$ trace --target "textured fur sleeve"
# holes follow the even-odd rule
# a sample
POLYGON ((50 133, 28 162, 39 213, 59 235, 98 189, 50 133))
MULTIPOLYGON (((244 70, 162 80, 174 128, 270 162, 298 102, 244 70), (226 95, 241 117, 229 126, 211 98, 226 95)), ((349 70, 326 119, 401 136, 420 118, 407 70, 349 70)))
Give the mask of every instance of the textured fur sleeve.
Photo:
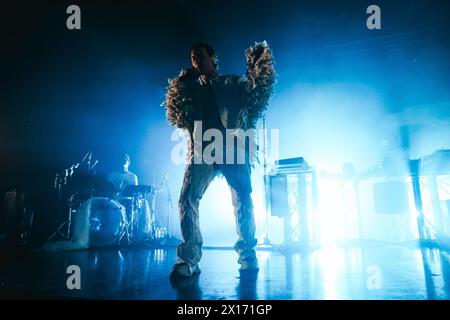
POLYGON ((183 79, 186 75, 187 72, 184 68, 177 77, 170 79, 165 98, 164 105, 166 109, 166 115, 170 124, 179 128, 186 129, 191 131, 193 129, 194 119, 194 110, 192 102, 193 98, 190 94, 192 91, 192 81, 187 81, 183 79))
POLYGON ((245 89, 242 103, 247 117, 247 127, 251 128, 255 126, 257 121, 266 109, 270 99, 273 94, 276 80, 276 75, 272 53, 266 41, 256 43, 245 51, 247 65, 245 89))

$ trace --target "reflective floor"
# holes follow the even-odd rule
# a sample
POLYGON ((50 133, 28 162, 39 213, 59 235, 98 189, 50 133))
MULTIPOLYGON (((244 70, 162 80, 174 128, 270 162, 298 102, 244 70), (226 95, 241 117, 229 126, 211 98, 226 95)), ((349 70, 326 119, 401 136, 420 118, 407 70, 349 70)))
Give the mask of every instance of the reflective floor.
POLYGON ((171 281, 169 275, 176 258, 175 248, 158 249, 152 248, 102 249, 60 253, 40 253, 17 255, 13 258, 2 259, 0 266, 0 293, 3 297, 60 298, 71 297, 94 299, 365 299, 450 299, 450 262, 448 253, 433 249, 421 249, 413 246, 384 244, 361 248, 323 248, 308 252, 285 254, 276 250, 257 250, 261 270, 257 273, 242 273, 238 271, 237 256, 234 251, 221 249, 205 249, 201 264, 202 274, 184 281, 171 281), (69 276, 66 272, 69 265, 80 266, 81 289, 68 290, 66 281, 69 276))

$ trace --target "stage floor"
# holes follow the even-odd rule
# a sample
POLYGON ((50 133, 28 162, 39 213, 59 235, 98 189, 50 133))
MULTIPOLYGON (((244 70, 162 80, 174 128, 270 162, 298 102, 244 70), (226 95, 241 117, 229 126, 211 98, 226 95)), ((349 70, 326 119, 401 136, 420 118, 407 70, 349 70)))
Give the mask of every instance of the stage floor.
POLYGON ((0 295, 4 298, 71 298, 96 299, 238 299, 450 299, 450 265, 449 254, 438 250, 405 245, 379 244, 361 248, 345 248, 327 247, 308 252, 285 254, 276 250, 256 250, 261 265, 258 273, 242 273, 238 272, 237 253, 228 249, 204 249, 200 275, 184 281, 171 281, 169 276, 173 264, 176 260, 176 252, 174 247, 163 248, 140 247, 121 249, 113 248, 68 252, 51 253, 15 254, 14 258, 2 259, 0 266, 0 295), (81 289, 68 290, 66 281, 69 276, 66 272, 69 265, 80 266, 81 289))

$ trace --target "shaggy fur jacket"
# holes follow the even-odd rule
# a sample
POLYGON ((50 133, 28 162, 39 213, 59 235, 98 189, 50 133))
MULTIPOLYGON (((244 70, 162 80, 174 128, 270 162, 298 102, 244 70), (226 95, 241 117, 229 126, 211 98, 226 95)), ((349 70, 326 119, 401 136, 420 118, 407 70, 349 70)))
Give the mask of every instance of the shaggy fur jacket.
MULTIPOLYGON (((266 109, 270 99, 274 92, 276 75, 272 53, 266 41, 257 43, 245 51, 245 56, 247 63, 247 68, 245 76, 220 74, 210 82, 214 90, 217 105, 222 123, 226 129, 254 129, 258 120, 266 109)), ((201 120, 198 115, 202 109, 202 101, 198 94, 201 83, 200 78, 187 78, 187 70, 183 69, 177 76, 169 80, 164 104, 168 121, 173 126, 187 130, 192 140, 194 129, 194 121, 201 120)))

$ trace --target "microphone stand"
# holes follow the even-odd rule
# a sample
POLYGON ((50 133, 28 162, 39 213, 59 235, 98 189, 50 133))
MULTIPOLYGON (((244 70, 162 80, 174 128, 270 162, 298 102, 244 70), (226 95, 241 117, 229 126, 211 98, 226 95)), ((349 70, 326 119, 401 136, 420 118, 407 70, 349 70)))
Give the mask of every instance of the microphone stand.
POLYGON ((262 118, 263 138, 264 139, 263 146, 263 180, 264 190, 265 216, 264 231, 265 235, 264 236, 263 245, 271 246, 271 241, 269 237, 269 211, 268 213, 269 203, 268 194, 269 190, 267 172, 267 134, 266 119, 264 114, 262 118))
MULTIPOLYGON (((71 234, 72 216, 74 209, 73 210, 74 204, 74 197, 72 194, 67 201, 68 207, 68 215, 67 219, 59 225, 55 231, 51 234, 47 240, 47 243, 51 241, 58 235, 64 240, 71 240, 71 234)), ((73 169, 77 166, 73 165, 68 169, 64 170, 64 174, 61 175, 57 173, 55 179, 54 185, 57 189, 58 203, 58 212, 61 212, 65 203, 63 203, 63 192, 62 185, 67 185, 68 181, 73 173, 73 169), (60 180, 63 179, 63 181, 60 180)))
MULTIPOLYGON (((99 163, 97 159, 91 166, 92 156, 92 152, 88 152, 82 159, 81 163, 74 164, 69 168, 64 170, 62 175, 57 173, 55 179, 54 183, 54 187, 57 188, 58 200, 58 211, 62 211, 61 207, 65 205, 66 203, 63 203, 63 198, 65 194, 63 187, 68 185, 76 169, 78 169, 86 160, 87 164, 87 173, 95 175, 94 167, 99 163)), ((72 235, 71 233, 72 223, 72 219, 73 215, 76 211, 75 194, 71 194, 67 200, 67 207, 65 210, 68 209, 67 219, 59 225, 57 229, 53 232, 47 240, 47 243, 51 241, 58 235, 64 240, 71 240, 72 235)))
POLYGON ((165 238, 165 240, 169 242, 172 241, 176 240, 178 241, 179 240, 172 236, 171 231, 171 213, 173 208, 173 204, 170 189, 168 185, 166 176, 164 176, 163 182, 167 191, 167 232, 165 238))

